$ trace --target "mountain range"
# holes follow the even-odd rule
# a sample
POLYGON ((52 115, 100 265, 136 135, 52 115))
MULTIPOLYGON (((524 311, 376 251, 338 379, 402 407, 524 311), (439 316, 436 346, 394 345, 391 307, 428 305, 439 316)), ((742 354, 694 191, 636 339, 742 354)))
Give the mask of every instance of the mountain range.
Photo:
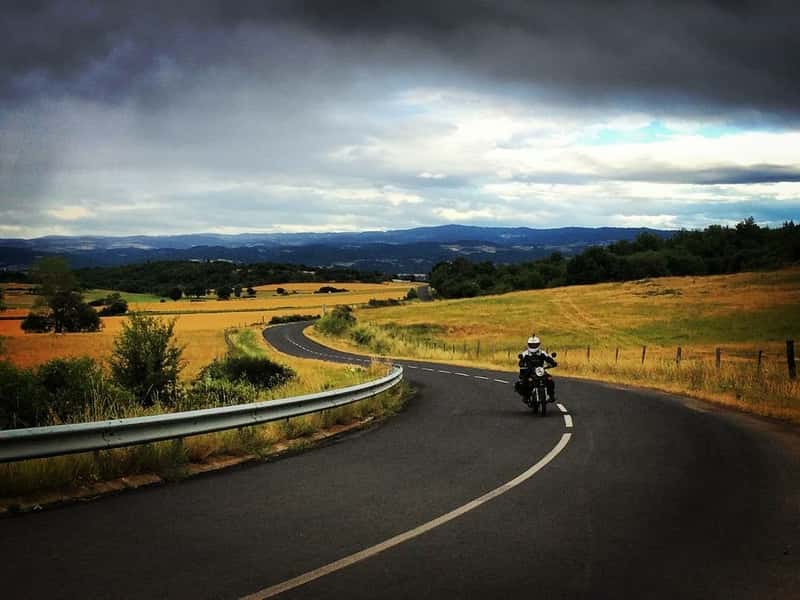
POLYGON ((251 233, 230 235, 207 233, 159 236, 48 236, 31 239, 0 239, 0 270, 26 270, 37 258, 55 255, 65 256, 74 268, 117 265, 160 260, 224 260, 238 262, 277 262, 318 266, 345 266, 361 270, 375 270, 387 273, 427 273, 436 262, 463 256, 471 260, 513 263, 533 260, 557 251, 569 256, 593 245, 604 245, 619 240, 630 240, 646 231, 666 238, 672 232, 647 228, 575 227, 536 229, 521 227, 487 227, 456 225, 446 225, 399 230, 345 233, 251 233))

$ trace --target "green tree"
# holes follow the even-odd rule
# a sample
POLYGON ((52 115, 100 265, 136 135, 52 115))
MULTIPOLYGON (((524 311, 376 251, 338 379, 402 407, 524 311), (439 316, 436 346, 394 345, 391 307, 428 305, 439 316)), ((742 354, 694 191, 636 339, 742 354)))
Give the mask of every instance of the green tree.
POLYGON ((252 287, 248 287, 246 291, 248 296, 250 297, 254 297, 256 294, 256 290, 252 287))
POLYGON ((124 315, 128 310, 128 302, 118 293, 114 292, 105 299, 105 306, 100 312, 100 316, 113 316, 124 315))
POLYGON ((43 298, 45 303, 49 303, 50 299, 56 294, 62 292, 72 292, 79 289, 79 284, 77 278, 71 270, 66 259, 59 257, 48 257, 42 258, 35 262, 31 269, 30 275, 32 280, 39 285, 39 293, 43 298))
POLYGON ((50 297, 49 304, 51 311, 50 318, 56 333, 67 332, 87 332, 98 331, 103 325, 96 311, 82 300, 82 296, 76 291, 60 290, 50 297))
POLYGON ((183 290, 179 287, 173 287, 169 292, 169 296, 173 301, 177 301, 181 299, 183 296, 183 290))
POLYGON ((183 347, 178 346, 174 338, 174 328, 176 319, 166 321, 140 313, 132 313, 114 343, 110 364, 113 378, 117 384, 130 391, 143 406, 152 405, 157 397, 176 385, 179 374, 183 367, 182 355, 183 347))
POLYGON ((216 289, 216 294, 219 300, 229 300, 233 291, 231 287, 227 285, 222 285, 216 289))
POLYGON ((236 298, 240 298, 242 294, 242 286, 238 285, 234 287, 233 292, 236 298))

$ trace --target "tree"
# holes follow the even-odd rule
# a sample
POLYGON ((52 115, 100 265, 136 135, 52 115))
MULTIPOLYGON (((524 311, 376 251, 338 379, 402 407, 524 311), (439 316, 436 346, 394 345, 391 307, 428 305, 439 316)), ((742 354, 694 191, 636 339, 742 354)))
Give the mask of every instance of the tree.
POLYGON ((233 292, 236 298, 240 298, 242 294, 242 286, 238 285, 234 287, 233 292))
POLYGON ((143 406, 150 406, 162 394, 177 384, 179 374, 183 367, 182 354, 183 348, 177 345, 174 338, 174 327, 177 319, 166 321, 140 313, 132 313, 114 343, 110 364, 113 378, 120 386, 130 391, 143 406))
POLYGON ((56 333, 67 332, 88 332, 97 331, 101 328, 102 324, 96 310, 82 301, 82 297, 77 291, 58 291, 50 298, 49 303, 51 311, 50 318, 56 333))
POLYGON ((78 281, 64 258, 60 257, 46 257, 35 262, 31 269, 31 279, 39 284, 39 293, 43 298, 45 303, 49 303, 50 299, 56 294, 60 292, 72 292, 79 289, 78 281))
POLYGON ((174 287, 169 291, 168 295, 173 301, 177 301, 181 299, 183 296, 183 290, 179 287, 174 287))
POLYGON ((100 316, 116 316, 125 314, 128 309, 128 303, 120 294, 115 292, 109 295, 105 300, 105 307, 99 312, 100 316))
POLYGON ((223 285, 216 289, 216 294, 219 300, 229 300, 233 291, 231 287, 227 285, 223 285))
POLYGON ((39 312, 35 312, 31 311, 23 320, 21 324, 21 329, 27 333, 46 333, 53 330, 53 322, 49 315, 39 312))
POLYGON ((6 306, 4 300, 4 290, 0 288, 0 311, 2 311, 6 310, 6 306))
POLYGON ((252 287, 248 287, 246 291, 248 296, 250 297, 254 297, 256 294, 256 292, 254 288, 252 287))

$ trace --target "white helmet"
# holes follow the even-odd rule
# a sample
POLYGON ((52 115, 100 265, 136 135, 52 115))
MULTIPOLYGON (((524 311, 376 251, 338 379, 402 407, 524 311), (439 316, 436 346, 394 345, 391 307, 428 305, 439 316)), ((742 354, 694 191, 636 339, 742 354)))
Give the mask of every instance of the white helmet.
POLYGON ((534 352, 538 352, 540 350, 541 342, 537 336, 533 336, 528 339, 527 344, 528 348, 534 352))

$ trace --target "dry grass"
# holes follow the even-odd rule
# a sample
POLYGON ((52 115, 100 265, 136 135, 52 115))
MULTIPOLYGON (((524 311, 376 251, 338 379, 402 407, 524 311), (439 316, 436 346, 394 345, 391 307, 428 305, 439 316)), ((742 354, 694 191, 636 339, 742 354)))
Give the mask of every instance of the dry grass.
MULTIPOLYGON (((516 356, 530 333, 537 332, 549 349, 560 352, 558 372, 568 375, 646 386, 687 394, 763 414, 800 421, 800 386, 786 377, 785 340, 800 334, 800 269, 699 278, 665 278, 635 282, 568 287, 495 296, 356 311, 361 328, 372 338, 366 349, 377 354, 423 358, 516 371, 516 356), (716 346, 722 349, 722 367, 717 370, 714 355, 716 346), (682 346, 682 366, 675 366, 676 346, 682 346), (755 369, 758 351, 763 350, 763 369, 755 369), (641 363, 642 345, 648 346, 645 364, 641 363), (586 357, 586 346, 591 346, 590 358, 586 357)), ((339 339, 332 342, 344 348, 364 350, 366 346, 339 339)))

